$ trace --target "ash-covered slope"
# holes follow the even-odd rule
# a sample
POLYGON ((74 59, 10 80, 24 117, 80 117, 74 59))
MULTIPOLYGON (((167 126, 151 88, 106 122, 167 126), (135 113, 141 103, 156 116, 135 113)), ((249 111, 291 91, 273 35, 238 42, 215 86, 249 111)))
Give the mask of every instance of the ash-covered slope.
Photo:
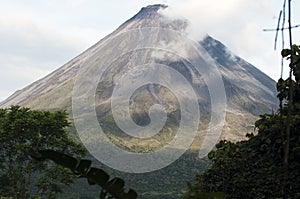
POLYGON ((5 100, 0 103, 0 107, 7 107, 18 104, 38 109, 45 109, 68 108, 70 105, 71 93, 74 82, 74 78, 81 65, 88 57, 92 56, 99 47, 108 39, 123 31, 124 32, 131 29, 136 29, 146 27, 168 27, 178 29, 184 29, 188 25, 184 22, 178 23, 175 19, 175 21, 165 23, 160 14, 159 15, 157 10, 167 8, 167 6, 165 5, 156 4, 158 5, 153 5, 142 8, 140 12, 130 19, 128 20, 113 32, 85 51, 55 71, 43 78, 22 89, 17 91, 5 100))
MULTIPOLYGON (((98 57, 97 62, 107 61, 105 57, 115 50, 122 48, 126 52, 126 46, 130 46, 131 39, 140 39, 142 42, 142 38, 125 38, 122 42, 116 43, 112 42, 109 49, 103 49, 101 46, 112 38, 129 30, 151 27, 155 27, 183 32, 189 23, 183 19, 172 20, 163 16, 159 10, 168 8, 164 5, 153 5, 141 9, 141 11, 123 24, 117 29, 90 48, 61 67, 49 75, 18 91, 4 101, 0 103, 0 107, 7 107, 18 104, 18 105, 30 107, 34 109, 65 109, 71 112, 72 98, 72 92, 77 73, 86 64, 88 59, 92 57, 98 57)), ((258 114, 270 112, 277 107, 275 82, 266 75, 253 66, 237 56, 233 55, 223 44, 209 36, 208 36, 198 43, 215 61, 223 79, 227 97, 227 110, 226 123, 222 134, 227 138, 233 140, 242 139, 247 132, 252 131, 252 125, 258 114)), ((199 82, 195 83, 194 78, 200 75, 196 73, 193 66, 187 67, 183 64, 184 60, 178 59, 174 61, 159 59, 151 57, 152 51, 148 50, 141 52, 133 52, 128 49, 130 52, 120 58, 103 73, 105 77, 100 80, 96 93, 97 112, 100 122, 111 122, 110 100, 115 83, 117 79, 121 78, 125 71, 135 64, 134 59, 137 57, 145 62, 154 61, 157 63, 166 64, 181 73, 193 86, 201 91, 201 95, 199 95, 199 105, 201 113, 209 115, 210 108, 209 93, 204 82, 199 82)), ((161 87, 150 85, 137 90, 132 98, 134 102, 132 106, 137 113, 133 115, 133 119, 138 123, 142 125, 147 124, 147 110, 153 103, 168 102, 175 105, 167 108, 172 117, 172 124, 178 120, 177 112, 173 110, 176 105, 176 100, 172 94, 161 87)), ((159 37, 163 37, 166 35, 156 35, 146 40, 156 42, 159 37)), ((149 143, 158 147, 161 143, 155 144, 157 140, 153 140, 149 143)), ((164 77, 169 78, 170 74, 163 74, 164 77)), ((117 142, 122 142, 117 138, 117 142)), ((108 128, 107 131, 113 130, 108 128)))
POLYGON ((226 91, 228 106, 234 108, 240 108, 255 115, 257 115, 266 112, 270 112, 277 109, 278 103, 276 98, 277 92, 275 86, 275 81, 254 66, 237 56, 230 52, 230 50, 220 42, 216 40, 209 36, 206 36, 200 43, 207 51, 213 59, 217 62, 218 68, 222 75, 226 91))

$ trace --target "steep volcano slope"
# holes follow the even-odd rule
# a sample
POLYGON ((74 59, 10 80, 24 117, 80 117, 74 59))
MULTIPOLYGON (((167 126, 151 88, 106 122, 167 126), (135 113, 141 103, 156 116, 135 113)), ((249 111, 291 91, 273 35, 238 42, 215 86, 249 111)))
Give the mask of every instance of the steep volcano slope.
MULTIPOLYGON (((148 110, 154 104, 158 103, 163 105, 167 111, 169 117, 165 127, 160 134, 151 139, 142 140, 125 136, 116 125, 112 116, 110 103, 113 90, 117 81, 129 70, 131 66, 135 66, 137 58, 146 62, 153 62, 167 65, 177 71, 184 76, 197 92, 202 121, 199 126, 200 134, 205 133, 211 110, 209 92, 205 83, 201 80, 201 76, 193 66, 182 59, 157 59, 166 52, 155 51, 156 59, 153 59, 151 50, 131 51, 121 56, 110 65, 104 72, 97 87, 95 99, 98 119, 103 129, 115 144, 132 151, 146 152, 159 148, 171 140, 176 132, 180 118, 178 103, 174 94, 164 87, 156 85, 146 85, 139 88, 133 94, 130 101, 130 105, 133 121, 142 126, 149 124, 148 110)), ((18 104, 36 109, 66 109, 72 118, 72 93, 76 77, 82 67, 88 67, 90 57, 95 57, 96 64, 100 64, 108 60, 104 57, 120 47, 125 51, 131 38, 126 38, 121 42, 112 42, 109 49, 104 50, 100 48, 103 44, 120 33, 135 29, 141 29, 149 27, 155 27, 172 29, 178 31, 184 31, 188 24, 185 20, 171 20, 160 14, 159 9, 166 9, 165 5, 152 5, 144 8, 134 16, 109 35, 49 75, 18 91, 4 101, 0 103, 0 107, 7 107, 18 104)), ((207 36, 198 44, 213 58, 222 77, 227 97, 226 118, 222 136, 230 140, 237 140, 244 139, 246 133, 253 132, 253 125, 259 114, 270 112, 277 107, 275 82, 270 78, 252 65, 232 53, 220 42, 209 36, 207 36)), ((140 198, 160 198, 171 199, 178 198, 187 181, 193 179, 196 173, 205 169, 206 163, 198 159, 198 153, 192 149, 192 153, 186 153, 179 159, 169 166, 159 171, 142 174, 131 174, 115 171, 96 161, 93 162, 114 176, 119 176, 126 180, 126 184, 138 191, 140 198)), ((88 196, 95 192, 94 197, 98 197, 98 188, 88 191, 81 180, 77 185, 75 192, 73 187, 68 190, 72 194, 85 191, 88 196)), ((157 73, 160 77, 172 80, 172 76, 167 73, 157 73)), ((152 37, 147 40, 155 42, 158 37, 152 37)), ((197 150, 198 143, 193 145, 197 150)), ((64 198, 69 197, 68 192, 64 198)), ((87 76, 87 80, 91 77, 87 76)))
MULTIPOLYGON (((223 137, 232 140, 238 140, 243 138, 245 134, 253 129, 253 123, 259 114, 273 111, 277 106, 275 83, 273 80, 256 68, 239 57, 232 54, 223 44, 207 35, 203 40, 199 42, 199 45, 204 48, 215 61, 223 79, 227 98, 227 108, 226 123, 223 132, 223 137)), ((87 59, 93 56, 99 57, 99 63, 105 59, 103 55, 108 54, 114 49, 119 47, 121 43, 112 43, 111 48, 106 51, 100 50, 102 44, 119 33, 134 29, 140 29, 150 27, 155 27, 172 29, 178 31, 182 31, 187 27, 188 23, 183 19, 173 20, 167 18, 161 14, 160 9, 166 9, 165 5, 153 5, 141 9, 141 11, 122 25, 112 33, 101 40, 93 46, 52 73, 28 86, 23 89, 16 92, 6 100, 0 103, 0 107, 6 107, 17 104, 35 109, 65 109, 71 113, 71 102, 73 86, 78 70, 85 64, 87 59)), ((138 56, 146 61, 150 59, 148 54, 152 52, 147 51, 142 54, 135 52, 126 56, 121 57, 116 63, 105 71, 105 78, 99 83, 96 97, 97 109, 97 113, 99 117, 99 121, 106 122, 111 122, 109 106, 110 106, 110 99, 114 85, 116 79, 120 78, 129 67, 134 64, 131 59, 138 56)), ((135 122, 142 125, 147 123, 148 118, 146 113, 151 104, 156 103, 171 103, 175 104, 174 106, 167 108, 171 117, 171 126, 179 120, 178 113, 173 109, 176 108, 176 100, 170 92, 161 87, 150 85, 142 88, 135 92, 132 98, 135 102, 131 108, 138 113, 132 115, 135 122)), ((210 107, 209 94, 204 81, 195 83, 193 77, 201 75, 196 73, 192 66, 188 67, 183 66, 183 60, 177 60, 173 62, 164 60, 154 60, 158 63, 166 64, 183 74, 194 87, 200 88, 199 102, 200 112, 209 116, 210 107)), ((124 39, 124 46, 129 45, 128 40, 124 39)), ((108 128, 107 131, 111 131, 115 128, 108 128)), ((163 75, 168 78, 168 73, 163 75)), ((153 43, 157 38, 153 37, 153 43)))
POLYGON ((275 81, 262 72, 258 69, 249 63, 237 56, 233 54, 219 41, 215 40, 211 37, 207 36, 200 44, 207 50, 211 57, 215 59, 222 74, 225 86, 228 103, 229 107, 233 107, 242 109, 255 115, 261 114, 263 112, 269 112, 275 109, 278 105, 276 97, 277 93, 275 86, 275 81))

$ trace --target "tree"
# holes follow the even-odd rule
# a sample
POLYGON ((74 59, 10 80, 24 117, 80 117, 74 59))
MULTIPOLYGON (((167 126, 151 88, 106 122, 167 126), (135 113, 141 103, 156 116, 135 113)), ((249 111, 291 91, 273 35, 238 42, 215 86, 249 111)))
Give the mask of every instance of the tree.
POLYGON ((212 162, 212 166, 202 174, 196 176, 195 184, 189 187, 187 192, 188 198, 197 198, 197 192, 223 192, 227 198, 253 198, 257 199, 264 198, 300 198, 300 98, 300 51, 299 46, 293 45, 291 49, 286 49, 282 51, 282 56, 291 60, 290 68, 294 78, 290 77, 286 80, 280 79, 277 84, 278 98, 284 103, 277 112, 273 114, 265 114, 254 124, 258 130, 257 134, 247 134, 248 140, 234 143, 224 140, 218 143, 215 150, 209 153, 208 157, 212 162))
POLYGON ((16 198, 29 198, 33 196, 43 195, 43 197, 54 198, 57 193, 62 191, 60 185, 70 185, 75 179, 71 171, 54 164, 33 161, 28 154, 31 151, 35 151, 43 149, 51 149, 74 155, 81 158, 86 152, 85 148, 78 142, 70 138, 67 131, 68 123, 66 111, 57 111, 53 112, 47 111, 30 110, 29 108, 22 108, 18 106, 13 106, 7 109, 0 109, 0 144, 1 148, 0 153, 0 196, 6 196, 16 198))

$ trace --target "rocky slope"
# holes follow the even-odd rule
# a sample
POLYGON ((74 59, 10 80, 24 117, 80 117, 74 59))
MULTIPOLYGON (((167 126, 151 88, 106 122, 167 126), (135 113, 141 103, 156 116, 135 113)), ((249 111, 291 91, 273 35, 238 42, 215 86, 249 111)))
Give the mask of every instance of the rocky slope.
MULTIPOLYGON (((90 63, 86 61, 92 57, 98 57, 97 62, 101 62, 105 61, 105 56, 115 49, 125 46, 121 49, 124 51, 131 51, 125 47, 130 45, 130 39, 125 38, 121 43, 113 42, 110 43, 110 49, 103 49, 101 46, 106 42, 124 32, 136 29, 143 29, 149 27, 155 27, 171 29, 182 32, 188 25, 187 21, 180 19, 170 19, 162 15, 158 10, 168 8, 164 5, 153 5, 141 9, 141 11, 123 24, 111 34, 107 36, 75 58, 70 61, 47 76, 16 92, 7 99, 0 103, 0 107, 7 107, 16 104, 29 107, 36 109, 67 109, 71 114, 72 96, 73 88, 77 73, 84 65, 90 63)), ((273 80, 249 63, 237 56, 232 54, 222 43, 207 35, 203 40, 199 42, 199 46, 207 51, 208 54, 214 59, 223 80, 227 98, 226 117, 226 122, 223 131, 223 137, 232 140, 238 140, 243 138, 246 133, 252 131, 254 121, 258 115, 276 109, 277 105, 275 82, 273 80)), ((124 75, 136 61, 137 57, 147 63, 152 62, 168 65, 182 74, 192 84, 193 88, 199 88, 199 105, 201 114, 205 116, 204 119, 208 119, 210 114, 210 102, 208 89, 203 81, 195 81, 195 77, 200 76, 192 65, 184 64, 184 60, 179 59, 171 60, 153 58, 153 50, 145 50, 141 52, 135 51, 119 57, 118 60, 107 68, 97 87, 96 99, 97 113, 99 117, 99 121, 107 121, 111 122, 110 100, 116 81, 124 75)), ((141 124, 146 123, 149 118, 147 115, 148 109, 155 103, 172 104, 172 108, 166 107, 172 119, 171 126, 178 121, 178 112, 176 112, 176 100, 170 91, 162 87, 153 85, 149 85, 138 89, 132 97, 134 103, 131 105, 133 120, 141 124)), ((147 41, 151 42, 156 42, 162 36, 157 35, 147 41)), ((169 74, 164 74, 163 77, 171 78, 169 74)), ((152 140, 150 144, 155 145, 156 140, 152 140)), ((113 129, 107 126, 107 132, 113 129)))

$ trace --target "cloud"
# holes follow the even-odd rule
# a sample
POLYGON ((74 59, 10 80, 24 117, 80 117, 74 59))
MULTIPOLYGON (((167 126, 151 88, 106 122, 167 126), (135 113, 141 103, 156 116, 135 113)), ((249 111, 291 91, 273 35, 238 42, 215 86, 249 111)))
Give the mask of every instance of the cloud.
MULTIPOLYGON (((80 0, 55 0, 43 1, 29 0, 25 1, 12 0, 1 2, 0 11, 0 65, 1 69, 0 80, 0 100, 9 96, 2 93, 10 93, 25 86, 59 67, 83 51, 114 30, 120 25, 139 11, 141 7, 151 4, 163 3, 171 6, 168 10, 170 16, 182 16, 189 19, 191 24, 190 29, 191 37, 197 40, 207 33, 219 40, 235 53, 261 69, 276 80, 279 76, 280 68, 280 58, 279 51, 273 52, 274 40, 275 33, 268 33, 262 32, 262 28, 274 28, 277 23, 277 17, 282 5, 282 1, 264 0, 186 0, 136 0, 132 1, 114 0, 106 1, 92 0, 88 1, 80 0)), ((293 19, 294 24, 300 23, 300 14, 296 12, 300 5, 300 1, 292 1, 294 10, 293 19)), ((300 43, 300 29, 294 29, 294 43, 300 43)))
MULTIPOLYGON (((190 38, 200 41, 207 33, 223 43, 235 54, 243 58, 254 65, 273 78, 278 80, 280 73, 280 50, 274 52, 273 50, 275 33, 269 33, 261 31, 265 28, 277 26, 277 16, 282 6, 282 2, 275 2, 271 0, 255 0, 251 1, 247 0, 212 0, 208 1, 190 0, 183 1, 173 3, 170 2, 171 6, 166 10, 160 11, 165 15, 172 18, 184 17, 190 21, 190 26, 188 30, 190 38)), ((281 46, 279 42, 277 46, 281 46)), ((292 5, 295 7, 298 5, 292 5)))
POLYGON ((46 75, 55 69, 58 68, 92 45, 106 35, 110 31, 101 30, 75 25, 64 26, 61 22, 55 23, 52 22, 58 20, 59 16, 55 15, 51 18, 47 17, 47 13, 43 14, 34 10, 39 10, 37 5, 28 8, 20 3, 12 4, 3 4, 0 9, 0 65, 1 69, 0 78, 0 102, 15 91, 24 87, 46 75))
MULTIPOLYGON (((4 100, 7 97, 17 90, 21 89, 22 88, 26 85, 28 85, 34 81, 35 81, 52 71, 49 69, 41 68, 32 64, 33 62, 24 57, 22 58, 18 56, 7 56, 7 54, 4 58, 1 54, 0 56, 0 60, 1 69, 0 78, 1 82, 0 91, 0 101, 4 100)), ((46 63, 46 65, 48 64, 50 63, 46 63)))
POLYGON ((188 19, 190 22, 191 29, 189 30, 193 38, 197 39, 207 33, 212 31, 216 32, 223 31, 225 24, 232 25, 227 23, 237 16, 239 12, 242 8, 246 0, 228 0, 224 2, 214 0, 212 1, 207 1, 187 0, 187 1, 179 3, 169 7, 169 8, 162 12, 163 13, 170 17, 175 17, 182 16, 188 19))

